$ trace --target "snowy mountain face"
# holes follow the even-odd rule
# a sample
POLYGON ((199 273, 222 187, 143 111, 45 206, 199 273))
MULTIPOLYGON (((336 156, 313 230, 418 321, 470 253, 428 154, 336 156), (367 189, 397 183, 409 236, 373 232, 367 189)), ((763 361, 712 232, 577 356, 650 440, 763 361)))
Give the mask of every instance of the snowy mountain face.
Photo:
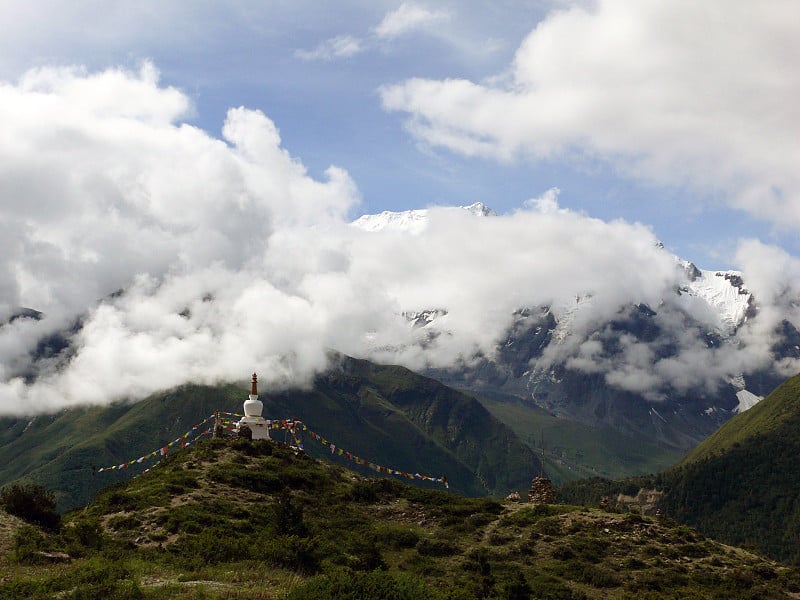
POLYGON ((741 273, 736 271, 709 271, 699 269, 689 262, 687 272, 691 273, 692 277, 688 285, 680 291, 688 296, 698 298, 705 302, 719 319, 719 331, 727 335, 732 335, 753 311, 753 297, 744 284, 741 273))
MULTIPOLYGON (((392 231, 417 234, 424 230, 428 226, 429 214, 429 209, 413 210, 398 212, 385 211, 379 214, 371 215, 364 215, 351 223, 351 225, 365 231, 375 232, 380 231, 392 231)), ((446 210, 462 210, 479 217, 497 216, 495 212, 480 202, 468 206, 446 207, 446 210)))
MULTIPOLYGON (((753 310, 753 297, 744 284, 741 273, 736 271, 714 271, 698 269, 693 263, 675 257, 676 263, 686 274, 687 282, 679 291, 689 303, 696 301, 695 309, 705 310, 710 320, 714 321, 716 332, 726 337, 731 336, 753 310)), ((370 232, 389 231, 414 235, 424 231, 428 224, 430 211, 426 208, 399 212, 385 211, 379 214, 364 215, 352 222, 351 226, 370 232)), ((566 299, 550 307, 557 319, 558 329, 555 336, 558 341, 563 341, 569 330, 569 325, 579 311, 591 309, 591 296, 587 294, 576 299, 566 299)), ((445 210, 458 210, 465 211, 477 217, 490 217, 497 216, 493 210, 480 202, 467 206, 445 207, 445 210)))
MULTIPOLYGON (((647 305, 634 298, 613 317, 596 318, 600 299, 589 293, 562 299, 549 306, 522 307, 514 313, 512 325, 492 356, 480 356, 470 364, 427 371, 447 384, 499 397, 509 396, 532 402, 556 415, 598 426, 610 426, 623 432, 643 434, 661 443, 678 449, 690 449, 735 414, 749 409, 786 377, 761 366, 749 368, 746 361, 732 359, 744 344, 739 333, 748 321, 757 318, 756 302, 740 272, 704 270, 675 256, 676 270, 684 282, 657 305, 647 305)), ((428 216, 427 210, 363 216, 352 225, 368 231, 390 231, 414 234, 424 230, 428 216)), ((786 320, 775 334, 772 346, 776 361, 785 356, 800 356, 800 333, 786 320)), ((437 321, 447 314, 448 307, 418 307, 405 315, 413 329, 437 331, 437 321)), ((482 204, 456 208, 485 218, 495 213, 482 204)))

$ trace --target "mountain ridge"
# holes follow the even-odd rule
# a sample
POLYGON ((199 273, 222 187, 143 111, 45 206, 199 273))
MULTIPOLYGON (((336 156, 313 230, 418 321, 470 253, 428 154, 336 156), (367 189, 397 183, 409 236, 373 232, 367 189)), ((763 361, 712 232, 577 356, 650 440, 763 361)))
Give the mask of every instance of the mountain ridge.
MULTIPOLYGON (((538 468, 538 460, 513 432, 495 419, 475 399, 399 367, 383 367, 340 355, 336 367, 317 378, 316 388, 260 395, 270 418, 300 418, 317 432, 373 462, 405 471, 447 476, 453 489, 470 495, 505 494, 514 489, 523 491, 538 468)), ((74 409, 32 419, 0 419, 0 447, 9 460, 0 467, 0 482, 7 483, 25 478, 39 482, 56 492, 61 508, 84 504, 100 486, 128 475, 122 471, 92 475, 91 466, 118 465, 147 454, 180 436, 216 410, 239 412, 246 395, 244 385, 229 384, 217 387, 184 385, 133 404, 74 409)), ((310 453, 320 456, 328 453, 309 440, 306 445, 310 453)))
MULTIPOLYGON (((430 367, 421 371, 451 386, 483 396, 510 395, 539 406, 554 414, 590 426, 609 426, 626 435, 647 437, 682 454, 690 450, 731 417, 755 405, 786 377, 775 365, 800 358, 800 333, 791 322, 783 320, 767 338, 774 361, 767 365, 748 362, 746 348, 754 339, 752 333, 741 333, 746 326, 759 323, 759 305, 742 272, 733 270, 706 270, 659 247, 673 260, 680 284, 652 307, 633 298, 614 315, 599 320, 593 316, 602 300, 590 292, 539 306, 518 307, 506 332, 492 352, 480 352, 458 365, 430 367), (699 368, 706 360, 709 374, 701 377, 699 368)), ((352 224, 376 233, 384 230, 415 235, 422 231, 429 215, 424 210, 363 216, 352 224)), ((432 306, 404 312, 422 347, 447 333, 448 306, 432 306)))

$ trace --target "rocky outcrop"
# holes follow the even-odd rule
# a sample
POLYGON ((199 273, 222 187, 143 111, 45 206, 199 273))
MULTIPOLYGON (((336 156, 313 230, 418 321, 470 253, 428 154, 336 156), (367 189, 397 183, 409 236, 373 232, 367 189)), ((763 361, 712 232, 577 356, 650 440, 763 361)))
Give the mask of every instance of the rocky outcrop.
POLYGON ((535 477, 532 481, 528 497, 529 503, 540 504, 554 504, 556 501, 556 492, 551 480, 543 477, 535 477))

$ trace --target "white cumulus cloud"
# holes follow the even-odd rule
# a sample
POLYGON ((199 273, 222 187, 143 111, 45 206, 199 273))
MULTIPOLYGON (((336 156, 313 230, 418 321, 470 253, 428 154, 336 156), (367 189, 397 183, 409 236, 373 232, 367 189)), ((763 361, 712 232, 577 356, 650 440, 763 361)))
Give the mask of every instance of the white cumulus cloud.
POLYGON ((738 257, 759 303, 760 316, 742 328, 742 346, 713 352, 702 345, 699 331, 684 331, 682 308, 662 305, 686 279, 646 226, 619 220, 608 222, 558 206, 558 190, 552 189, 512 214, 482 218, 463 210, 429 206, 426 226, 412 234, 395 230, 368 232, 348 224, 360 194, 348 173, 332 165, 318 181, 283 147, 278 127, 263 113, 242 107, 229 109, 219 139, 183 121, 194 109, 184 92, 159 83, 156 67, 146 63, 137 73, 120 69, 45 68, 28 72, 19 81, 0 83, 0 415, 55 411, 67 406, 130 400, 189 381, 211 383, 241 379, 255 370, 268 388, 305 385, 326 366, 329 349, 418 368, 463 364, 494 353, 520 307, 562 306, 589 297, 592 310, 575 316, 572 335, 545 357, 591 373, 604 373, 610 384, 641 392, 668 382, 683 390, 709 380, 709 389, 750 365, 768 365, 772 331, 785 318, 800 327, 798 308, 785 305, 786 296, 797 297, 800 268, 793 257, 755 241, 743 243, 738 257), (661 329, 676 333, 671 340, 646 343, 624 339, 616 356, 602 353, 603 324, 637 302, 657 308, 661 329), (414 330, 402 313, 440 308, 448 312, 426 328, 414 330), (43 311, 43 319, 7 319, 21 306, 43 311), (44 351, 58 333, 70 350, 55 356, 44 351), (659 360, 659 343, 677 346, 678 355, 659 360))
POLYGON ((800 46, 795 24, 800 22, 800 4, 789 0, 770 0, 756 5, 742 0, 715 0, 706 2, 653 0, 633 3, 620 0, 600 0, 594 4, 576 3, 555 11, 537 25, 518 48, 505 85, 488 85, 461 79, 412 79, 380 89, 385 110, 408 112, 408 130, 421 141, 465 154, 507 161, 520 157, 536 160, 558 157, 588 156, 609 162, 622 172, 660 184, 688 185, 780 227, 800 226, 800 104, 800 72, 796 69, 800 46))
MULTIPOLYGON (((260 270, 275 229, 308 228, 338 222, 360 199, 348 173, 330 166, 325 182, 309 178, 303 165, 282 148, 278 129, 262 112, 239 108, 229 110, 220 140, 180 121, 192 108, 187 96, 175 89, 159 85, 155 67, 146 63, 138 74, 114 68, 93 74, 77 68, 47 68, 29 72, 16 83, 0 83, 0 226, 3 231, 0 260, 0 314, 7 318, 17 306, 30 306, 45 313, 44 320, 19 319, 0 328, 0 408, 4 412, 52 410, 62 405, 140 396, 163 385, 176 385, 191 373, 206 381, 230 377, 226 357, 248 352, 252 363, 276 361, 278 380, 317 361, 315 369, 325 365, 322 346, 284 362, 292 347, 278 348, 288 336, 270 336, 271 344, 248 346, 245 340, 226 342, 247 328, 243 314, 262 301, 265 314, 299 315, 308 304, 264 283, 260 270), (72 339, 77 350, 66 365, 31 364, 39 340, 54 332, 67 330, 78 317, 85 325, 72 339), (28 387, 20 377, 39 369, 38 383, 28 387), (96 307, 99 300, 121 288, 126 294, 96 307)), ((297 332, 312 321, 298 315, 297 332)))

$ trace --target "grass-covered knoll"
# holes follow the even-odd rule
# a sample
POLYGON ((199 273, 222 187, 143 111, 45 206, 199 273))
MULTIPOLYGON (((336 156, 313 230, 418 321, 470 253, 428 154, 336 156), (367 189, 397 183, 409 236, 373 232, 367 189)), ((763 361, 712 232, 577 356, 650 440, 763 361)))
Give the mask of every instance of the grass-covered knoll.
POLYGON ((800 564, 800 419, 800 375, 787 381, 753 408, 733 418, 678 465, 657 475, 618 482, 598 479, 587 480, 564 485, 561 498, 596 504, 601 496, 622 493, 634 495, 639 488, 656 488, 665 492, 660 504, 664 515, 695 527, 706 535, 725 542, 754 548, 774 558, 796 565, 800 564))
POLYGON ((303 598, 445 599, 598 598, 778 598, 800 590, 797 572, 748 553, 711 542, 687 527, 675 527, 636 515, 615 514, 573 506, 539 506, 499 502, 486 498, 466 498, 444 491, 419 489, 391 479, 372 480, 269 442, 231 442, 213 440, 177 453, 147 475, 103 490, 87 509, 66 514, 58 534, 14 522, 11 543, 0 547, 0 597, 37 598, 303 598))

